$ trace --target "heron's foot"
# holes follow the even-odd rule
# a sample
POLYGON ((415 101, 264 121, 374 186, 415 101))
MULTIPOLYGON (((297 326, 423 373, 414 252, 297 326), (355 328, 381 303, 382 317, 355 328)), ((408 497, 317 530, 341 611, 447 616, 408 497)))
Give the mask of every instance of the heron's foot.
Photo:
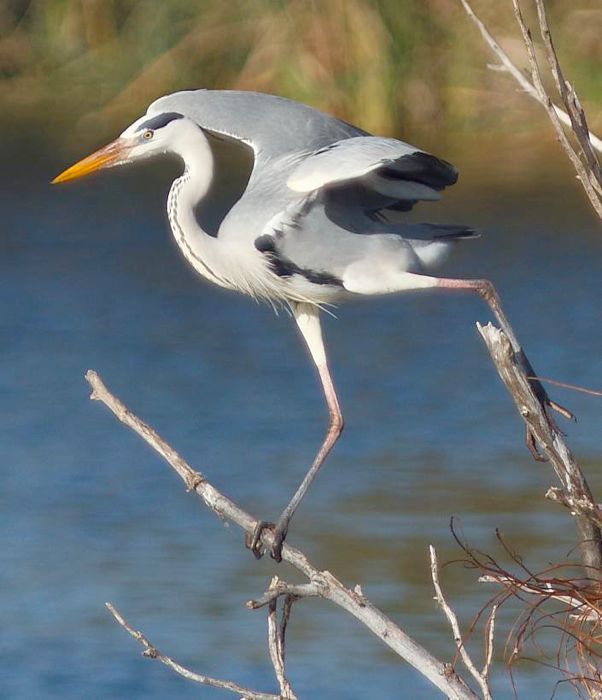
POLYGON ((274 537, 270 553, 271 557, 277 562, 282 562, 282 548, 288 532, 288 526, 289 522, 288 520, 284 521, 280 520, 274 530, 274 537))
POLYGON ((288 521, 279 521, 277 525, 268 521, 259 520, 256 524, 252 534, 248 534, 245 538, 245 544, 247 548, 251 550, 255 557, 259 560, 265 554, 262 539, 262 535, 265 530, 271 530, 273 533, 273 541, 270 550, 270 556, 277 562, 282 562, 282 549, 288 530, 288 521))
POLYGON ((538 443, 536 438, 533 432, 527 426, 525 441, 528 448, 534 460, 541 462, 545 462, 549 459, 540 451, 538 443))
POLYGON ((247 534, 245 538, 245 546, 252 552, 256 559, 260 559, 264 554, 262 539, 262 535, 265 530, 274 530, 277 526, 273 523, 268 521, 260 520, 257 521, 254 529, 251 534, 247 534))

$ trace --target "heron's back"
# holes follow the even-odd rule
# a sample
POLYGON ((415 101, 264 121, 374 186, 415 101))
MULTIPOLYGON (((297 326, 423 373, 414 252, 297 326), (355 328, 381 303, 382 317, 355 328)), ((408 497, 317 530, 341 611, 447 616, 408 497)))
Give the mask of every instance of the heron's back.
POLYGON ((367 134, 361 129, 301 103, 282 97, 260 93, 241 91, 218 91, 201 89, 174 93, 156 100, 148 109, 148 115, 167 111, 178 112, 193 120, 207 130, 229 135, 247 142, 264 158, 271 158, 294 152, 306 153, 339 140, 367 134))

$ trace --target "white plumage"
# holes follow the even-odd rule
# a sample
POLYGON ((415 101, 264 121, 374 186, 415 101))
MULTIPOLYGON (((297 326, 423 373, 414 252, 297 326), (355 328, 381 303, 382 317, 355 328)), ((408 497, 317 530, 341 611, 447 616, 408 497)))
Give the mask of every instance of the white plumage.
MULTIPOLYGON (((453 166, 413 146, 391 138, 376 137, 338 119, 291 100, 258 93, 198 90, 173 94, 155 101, 144 115, 127 128, 117 140, 63 172, 54 182, 80 177, 96 169, 125 163, 163 153, 173 153, 183 158, 184 172, 172 185, 168 199, 168 217, 176 241, 188 262, 208 281, 276 304, 283 303, 290 307, 319 372, 331 418, 326 437, 308 473, 276 525, 272 555, 278 559, 291 516, 343 429, 343 421, 324 352, 319 315, 321 305, 339 302, 354 295, 375 295, 438 286, 483 290, 481 282, 441 279, 424 274, 442 260, 456 241, 476 235, 471 229, 461 226, 392 223, 391 214, 410 210, 419 201, 438 200, 440 191, 456 182, 457 173, 453 166), (251 154, 252 165, 246 184, 233 198, 223 218, 213 231, 201 224, 199 208, 205 198, 211 197, 220 142, 225 141, 239 149, 241 156, 251 154)), ((254 552, 261 554, 260 535, 266 523, 258 523, 255 539, 250 544, 254 552)))

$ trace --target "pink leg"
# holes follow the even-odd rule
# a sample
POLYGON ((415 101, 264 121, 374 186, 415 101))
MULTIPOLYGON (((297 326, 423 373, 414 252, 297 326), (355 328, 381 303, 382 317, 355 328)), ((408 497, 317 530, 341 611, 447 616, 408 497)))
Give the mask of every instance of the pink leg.
MULTIPOLYGON (((309 304, 297 304, 293 310, 298 325, 318 370, 329 412, 329 425, 323 442, 310 468, 293 496, 276 523, 271 555, 277 561, 281 561, 281 555, 282 545, 287 534, 289 523, 302 499, 343 431, 344 423, 333 382, 328 367, 322 336, 318 308, 309 304)), ((249 546, 255 554, 260 556, 260 536, 267 523, 259 522, 249 546)))
MULTIPOLYGON (((431 278, 436 281, 434 286, 445 289, 454 289, 475 291, 486 301, 509 341, 515 354, 516 359, 522 366, 527 377, 536 377, 536 373, 518 341, 510 324, 502 308, 499 296, 493 284, 487 280, 469 280, 445 278, 431 278)), ((571 412, 550 399, 542 384, 536 379, 531 379, 530 383, 536 396, 546 411, 548 407, 552 408, 568 419, 575 418, 571 412)), ((532 436, 528 435, 527 440, 529 448, 536 458, 538 454, 533 448, 532 436)), ((551 424, 556 424, 548 413, 551 424)))

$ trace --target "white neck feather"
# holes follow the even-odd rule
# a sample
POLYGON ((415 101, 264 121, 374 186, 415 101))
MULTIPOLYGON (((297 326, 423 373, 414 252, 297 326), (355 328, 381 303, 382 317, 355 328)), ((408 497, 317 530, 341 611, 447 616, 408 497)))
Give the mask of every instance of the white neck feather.
POLYGON ((195 214, 195 208, 208 192, 213 180, 214 160, 210 145, 202 131, 192 124, 193 131, 186 132, 180 141, 172 146, 172 150, 180 155, 185 162, 186 168, 182 176, 174 181, 168 197, 168 216, 175 239, 187 260, 203 277, 220 286, 238 290, 257 298, 277 299, 284 297, 281 280, 269 271, 267 262, 254 246, 251 238, 246 246, 243 241, 212 236, 201 227, 195 214))
POLYGON ((193 139, 189 133, 180 153, 186 165, 183 175, 174 181, 168 195, 167 210, 169 220, 176 242, 191 265, 203 276, 215 284, 226 287, 232 286, 224 276, 224 256, 217 238, 210 235, 201 228, 195 215, 195 208, 208 192, 213 178, 214 161, 210 146, 202 132, 199 128, 193 139))

